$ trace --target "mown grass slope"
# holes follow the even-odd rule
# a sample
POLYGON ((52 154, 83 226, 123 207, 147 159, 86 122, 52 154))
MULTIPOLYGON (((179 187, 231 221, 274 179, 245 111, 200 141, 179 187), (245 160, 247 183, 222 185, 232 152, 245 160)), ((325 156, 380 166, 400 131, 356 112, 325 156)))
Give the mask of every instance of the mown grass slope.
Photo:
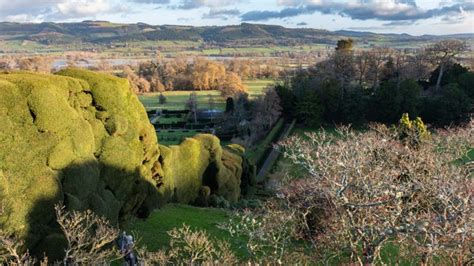
POLYGON ((224 240, 230 243, 233 250, 239 258, 248 258, 245 248, 246 239, 233 237, 226 231, 218 226, 229 221, 231 213, 223 209, 209 208, 202 208, 178 204, 169 204, 154 212, 145 220, 135 220, 126 227, 127 232, 132 232, 138 237, 140 246, 146 246, 150 252, 168 248, 170 239, 167 232, 176 227, 179 227, 185 224, 196 230, 205 230, 212 239, 224 240))

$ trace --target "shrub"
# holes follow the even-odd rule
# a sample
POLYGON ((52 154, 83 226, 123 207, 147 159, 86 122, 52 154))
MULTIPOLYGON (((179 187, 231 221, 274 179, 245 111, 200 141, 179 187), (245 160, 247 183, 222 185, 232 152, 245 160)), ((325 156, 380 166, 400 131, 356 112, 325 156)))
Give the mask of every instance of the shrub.
POLYGON ((403 141, 414 147, 420 146, 423 141, 430 139, 431 136, 425 125, 420 117, 418 117, 414 120, 410 120, 408 113, 405 113, 400 120, 398 127, 396 129, 397 138, 403 141))
MULTIPOLYGON (((289 209, 298 213, 301 218, 315 210, 323 210, 323 220, 301 219, 302 227, 321 228, 317 231, 309 230, 309 239, 313 239, 316 252, 324 247, 328 250, 348 250, 350 262, 356 262, 361 264, 381 262, 380 252, 384 245, 401 243, 398 247, 412 255, 411 260, 420 260, 425 264, 433 260, 433 256, 438 256, 444 264, 449 258, 452 264, 468 262, 473 235, 470 224, 472 213, 472 179, 467 165, 454 162, 466 154, 474 144, 472 123, 466 128, 455 129, 434 134, 431 141, 422 143, 415 148, 405 145, 393 136, 393 132, 384 126, 373 126, 371 131, 360 133, 342 127, 337 135, 328 134, 324 132, 308 134, 308 140, 295 137, 284 142, 285 156, 308 171, 303 186, 310 192, 304 193, 280 194, 288 203, 289 209), (307 194, 320 195, 324 202, 308 200, 307 194)), ((414 132, 419 138, 427 132, 421 121, 411 121, 406 114, 401 121, 403 131, 414 132)))
POLYGON ((239 236, 248 238, 246 245, 247 250, 251 256, 251 260, 255 263, 275 263, 282 264, 285 259, 291 259, 292 251, 289 245, 298 238, 296 227, 297 218, 294 211, 285 209, 275 205, 279 203, 269 201, 264 204, 260 210, 251 211, 247 210, 235 214, 233 218, 227 223, 222 225, 234 238, 239 236))
POLYGON ((200 188, 203 184, 203 175, 209 167, 209 178, 218 185, 211 191, 233 202, 238 200, 240 193, 240 179, 245 165, 240 154, 222 149, 218 139, 212 136, 200 136, 187 140, 180 146, 159 148, 155 130, 149 122, 145 109, 131 90, 127 80, 86 70, 66 69, 54 75, 37 74, 25 72, 0 73, 0 159, 1 163, 0 182, 0 198, 5 200, 5 212, 0 214, 0 227, 26 243, 33 253, 41 254, 54 244, 58 233, 58 229, 54 222, 54 204, 64 200, 68 211, 83 211, 88 209, 106 218, 114 225, 135 215, 145 218, 152 209, 176 196, 183 203, 193 202, 197 197, 200 188))
POLYGON ((451 83, 442 88, 442 94, 434 97, 425 99, 422 115, 424 119, 428 122, 438 126, 443 126, 453 124, 457 124, 468 121, 469 117, 470 106, 472 101, 466 94, 456 83, 451 83))
MULTIPOLYGON (((101 263, 109 262, 120 257, 118 250, 115 249, 114 241, 118 238, 119 230, 113 226, 105 219, 96 215, 96 214, 89 210, 82 212, 75 211, 69 212, 65 210, 65 206, 57 204, 55 208, 58 223, 67 241, 68 246, 65 249, 64 263, 80 264, 101 263)), ((62 247, 55 247, 59 249, 62 247)))
POLYGON ((386 81, 382 83, 379 89, 377 89, 371 99, 371 119, 375 121, 386 123, 395 123, 403 113, 408 113, 412 116, 418 116, 420 112, 420 106, 421 102, 420 99, 421 87, 413 80, 408 79, 401 82, 399 86, 396 81, 386 81))
POLYGON ((167 99, 165 95, 162 93, 160 93, 159 98, 159 103, 161 104, 165 104, 167 103, 167 99))

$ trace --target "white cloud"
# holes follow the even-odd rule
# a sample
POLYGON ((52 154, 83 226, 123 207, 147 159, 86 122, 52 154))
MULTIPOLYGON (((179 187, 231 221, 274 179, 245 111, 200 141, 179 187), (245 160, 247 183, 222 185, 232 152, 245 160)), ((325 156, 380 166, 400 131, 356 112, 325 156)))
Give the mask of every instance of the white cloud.
POLYGON ((5 19, 7 21, 14 22, 18 22, 22 23, 26 22, 35 23, 39 23, 43 21, 43 18, 40 16, 32 16, 28 14, 16 14, 18 15, 14 15, 6 16, 5 19))
POLYGON ((23 22, 39 22, 47 20, 64 20, 80 18, 90 18, 101 14, 122 12, 125 8, 116 1, 108 0, 17 0, 13 1, 5 0, 0 0, 0 20, 23 22))
POLYGON ((73 1, 68 1, 60 3, 56 5, 58 11, 63 15, 69 17, 69 16, 80 17, 92 16, 99 13, 111 11, 112 9, 111 5, 105 0, 71 0, 73 1))
POLYGON ((204 7, 217 8, 228 6, 240 3, 243 1, 241 0, 181 0, 180 4, 176 7, 179 9, 192 9, 204 7))

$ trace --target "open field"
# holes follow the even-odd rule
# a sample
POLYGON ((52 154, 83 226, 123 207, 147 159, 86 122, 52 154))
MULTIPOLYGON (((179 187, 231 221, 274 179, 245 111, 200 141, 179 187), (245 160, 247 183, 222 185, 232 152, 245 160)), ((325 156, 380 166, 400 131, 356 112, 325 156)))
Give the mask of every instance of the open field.
MULTIPOLYGON (((176 110, 181 110, 185 108, 185 104, 189 97, 191 91, 167 91, 163 93, 167 99, 167 101, 164 105, 159 103, 159 93, 151 93, 139 96, 140 101, 143 103, 147 110, 161 108, 161 109, 176 110)), ((224 110, 225 108, 225 99, 221 96, 219 91, 212 90, 214 91, 195 91, 198 97, 198 109, 209 109, 213 106, 210 106, 209 101, 211 97, 214 102, 213 108, 224 110)), ((263 94, 263 89, 267 86, 274 83, 274 80, 268 79, 264 79, 260 80, 250 80, 242 82, 247 86, 250 97, 251 99, 263 94)))
MULTIPOLYGON (((167 98, 166 104, 159 104, 159 93, 151 93, 139 96, 140 101, 143 103, 147 110, 158 109, 177 110, 181 110, 185 109, 185 104, 189 97, 191 91, 167 91, 162 94, 167 98)), ((215 104, 214 108, 223 110, 225 107, 225 99, 222 98, 219 91, 196 91, 198 99, 198 108, 209 108, 209 100, 212 98, 215 104)))

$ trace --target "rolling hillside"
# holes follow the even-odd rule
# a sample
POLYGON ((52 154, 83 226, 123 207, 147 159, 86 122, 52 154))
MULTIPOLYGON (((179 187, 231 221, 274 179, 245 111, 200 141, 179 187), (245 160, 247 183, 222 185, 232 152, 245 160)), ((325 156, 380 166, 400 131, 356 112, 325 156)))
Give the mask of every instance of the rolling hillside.
MULTIPOLYGON (((198 27, 167 25, 150 25, 142 23, 130 24, 120 24, 103 21, 85 21, 77 23, 22 23, 0 22, 0 53, 27 52, 29 47, 37 49, 76 50, 117 46, 126 46, 132 43, 140 43, 151 46, 169 41, 178 42, 186 42, 189 49, 201 49, 205 47, 239 47, 317 45, 333 45, 337 39, 351 37, 361 46, 365 45, 390 43, 391 46, 400 47, 416 47, 423 43, 437 40, 446 37, 429 35, 419 36, 413 36, 405 34, 379 34, 368 32, 340 31, 333 32, 325 30, 305 28, 291 29, 280 26, 243 23, 239 25, 198 27)), ((448 37, 462 39, 473 40, 474 34, 462 34, 448 37)))

